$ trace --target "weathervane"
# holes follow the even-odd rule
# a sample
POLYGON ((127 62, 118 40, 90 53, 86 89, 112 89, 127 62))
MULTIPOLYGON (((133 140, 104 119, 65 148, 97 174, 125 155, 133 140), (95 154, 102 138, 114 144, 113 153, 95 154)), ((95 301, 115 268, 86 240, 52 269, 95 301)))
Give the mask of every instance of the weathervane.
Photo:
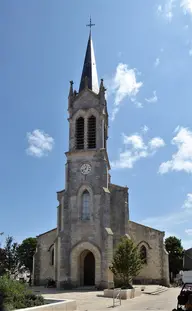
POLYGON ((91 18, 90 16, 90 20, 89 24, 85 25, 88 27, 90 27, 90 31, 91 31, 91 27, 95 26, 96 25, 92 23, 91 18))

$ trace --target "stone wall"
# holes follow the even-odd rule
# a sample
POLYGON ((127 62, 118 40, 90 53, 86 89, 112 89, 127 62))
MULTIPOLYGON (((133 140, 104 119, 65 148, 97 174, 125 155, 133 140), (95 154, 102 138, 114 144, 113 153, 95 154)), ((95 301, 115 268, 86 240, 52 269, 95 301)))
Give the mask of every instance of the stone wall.
POLYGON ((139 247, 143 245, 146 247, 147 253, 147 263, 143 267, 140 273, 135 279, 136 282, 146 283, 157 283, 159 284, 164 283, 164 276, 167 272, 163 270, 163 263, 165 259, 163 256, 164 247, 163 240, 164 236, 164 232, 162 232, 146 226, 130 221, 128 222, 129 230, 129 234, 131 238, 139 247))
POLYGON ((54 246, 54 242, 56 238, 57 233, 57 229, 53 229, 37 237, 37 250, 35 255, 34 258, 35 259, 34 266, 35 271, 34 272, 34 284, 37 285, 44 285, 46 281, 46 279, 50 277, 51 278, 55 279, 55 270, 54 265, 51 265, 51 251, 54 246))
MULTIPOLYGON (((79 263, 80 253, 74 250, 79 249, 83 252, 87 248, 82 248, 89 244, 88 250, 91 251, 97 249, 100 255, 97 258, 97 267, 99 267, 100 271, 97 270, 96 277, 96 286, 107 284, 108 274, 106 274, 106 268, 111 264, 113 249, 113 244, 111 241, 111 235, 106 233, 106 232, 110 231, 110 193, 101 187, 99 192, 97 188, 91 187, 89 183, 84 183, 74 195, 66 198, 66 202, 68 199, 68 207, 64 209, 64 219, 63 217, 64 225, 63 224, 64 230, 59 233, 60 239, 60 246, 58 246, 59 257, 58 261, 60 265, 59 269, 60 273, 58 280, 60 286, 62 286, 64 280, 75 286, 80 286, 79 268, 79 263), (81 195, 86 188, 89 191, 91 198, 90 206, 91 214, 90 220, 81 220, 81 195), (109 230, 105 231, 107 227, 109 230), (108 250, 110 246, 111 250, 108 250)), ((65 196, 69 195, 66 191, 65 196)), ((92 253, 95 255, 96 251, 92 253)))
POLYGON ((110 183, 109 185, 110 197, 110 211, 111 217, 110 222, 111 222, 110 226, 112 230, 114 237, 113 235, 114 243, 114 248, 116 247, 121 237, 128 233, 128 224, 127 220, 129 219, 128 195, 128 189, 129 188, 116 185, 110 183))

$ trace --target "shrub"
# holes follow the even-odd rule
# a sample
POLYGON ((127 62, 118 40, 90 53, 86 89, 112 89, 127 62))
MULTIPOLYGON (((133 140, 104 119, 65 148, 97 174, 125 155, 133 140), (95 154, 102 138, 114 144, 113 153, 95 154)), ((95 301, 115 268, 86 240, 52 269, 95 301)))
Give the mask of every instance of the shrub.
POLYGON ((3 276, 1 277, 0 278, 0 293, 1 293, 3 297, 4 305, 5 309, 9 311, 10 310, 24 308, 43 305, 44 303, 44 299, 42 296, 38 296, 34 294, 28 289, 26 284, 20 283, 19 281, 13 280, 7 277, 8 276, 3 276))

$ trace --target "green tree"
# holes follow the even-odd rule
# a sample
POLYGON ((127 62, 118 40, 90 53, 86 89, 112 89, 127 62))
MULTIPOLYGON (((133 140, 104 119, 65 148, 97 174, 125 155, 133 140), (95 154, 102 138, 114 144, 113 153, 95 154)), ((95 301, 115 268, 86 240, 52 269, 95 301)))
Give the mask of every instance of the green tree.
POLYGON ((139 273, 143 265, 143 262, 141 258, 140 253, 137 246, 131 240, 123 237, 117 247, 113 260, 112 265, 110 269, 113 273, 116 279, 118 279, 123 286, 127 288, 131 288, 132 286, 130 285, 132 282, 133 277, 137 276, 139 273))
POLYGON ((18 250, 18 255, 19 263, 20 267, 23 266, 27 269, 29 270, 31 276, 33 268, 33 256, 34 256, 37 244, 37 239, 32 237, 30 237, 26 239, 19 245, 18 250))
POLYGON ((4 248, 0 248, 0 276, 4 275, 6 271, 5 267, 6 255, 4 248))
MULTIPOLYGON (((6 272, 5 269, 5 261, 6 259, 5 252, 4 248, 1 247, 1 243, 0 246, 0 276, 1 276, 6 272)), ((1 236, 5 233, 2 232, 0 232, 0 236, 1 236)))
POLYGON ((13 237, 9 236, 6 238, 5 245, 5 246, 2 252, 3 256, 4 256, 4 260, 3 269, 7 272, 9 276, 11 275, 15 275, 16 271, 17 273, 18 262, 18 258, 17 254, 18 244, 15 242, 14 241, 13 237))
POLYGON ((174 236, 171 236, 165 239, 165 246, 167 251, 169 255, 169 262, 170 280, 172 281, 173 279, 179 271, 183 269, 183 250, 184 252, 181 242, 182 241, 174 236))

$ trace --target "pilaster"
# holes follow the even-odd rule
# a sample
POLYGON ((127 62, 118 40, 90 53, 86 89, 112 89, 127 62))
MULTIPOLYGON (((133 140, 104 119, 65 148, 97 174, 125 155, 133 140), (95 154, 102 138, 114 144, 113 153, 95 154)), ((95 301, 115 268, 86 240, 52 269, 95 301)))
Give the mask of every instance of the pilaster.
POLYGON ((99 285, 103 288, 111 288, 114 286, 113 275, 109 268, 111 266, 113 258, 113 233, 111 229, 109 228, 105 228, 104 237, 105 244, 104 242, 104 248, 102 256, 102 278, 101 285, 99 285))

